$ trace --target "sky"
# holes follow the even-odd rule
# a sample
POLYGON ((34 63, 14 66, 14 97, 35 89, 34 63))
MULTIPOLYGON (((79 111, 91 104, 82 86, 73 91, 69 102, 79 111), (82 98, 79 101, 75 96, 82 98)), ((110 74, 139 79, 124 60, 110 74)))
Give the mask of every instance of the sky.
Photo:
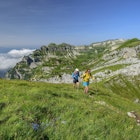
POLYGON ((54 43, 59 44, 64 42, 73 45, 87 45, 96 42, 105 41, 105 40, 122 38, 123 39, 140 38, 140 17, 139 19, 140 10, 139 6, 140 4, 140 0, 0 0, 0 47, 10 47, 23 48, 27 47, 29 48, 34 47, 39 47, 43 45, 47 45, 50 43, 54 43))

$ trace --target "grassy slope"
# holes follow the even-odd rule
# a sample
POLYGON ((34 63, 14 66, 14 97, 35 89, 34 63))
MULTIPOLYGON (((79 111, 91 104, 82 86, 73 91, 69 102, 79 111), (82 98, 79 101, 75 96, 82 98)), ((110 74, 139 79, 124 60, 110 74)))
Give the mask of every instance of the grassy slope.
POLYGON ((127 117, 127 112, 132 110, 139 111, 140 109, 140 105, 133 102, 135 98, 140 96, 139 91, 139 84, 140 83, 136 82, 136 88, 128 82, 122 87, 118 88, 118 83, 112 85, 108 82, 100 83, 94 83, 90 84, 90 96, 84 94, 82 84, 79 90, 73 88, 71 84, 52 84, 37 82, 18 81, 14 80, 12 81, 0 80, 0 140, 14 139, 21 140, 26 139, 28 140, 33 139, 37 140, 41 139, 60 140, 98 140, 123 140, 140 139, 139 130, 140 132, 140 127, 136 125, 135 119, 127 117), (36 130, 33 129, 33 124, 39 124, 39 128, 36 130), (126 92, 122 92, 125 88, 126 92))
POLYGON ((120 46, 118 49, 120 49, 128 47, 130 48, 133 47, 140 45, 140 40, 136 38, 132 38, 134 39, 131 39, 125 42, 121 45, 120 46))

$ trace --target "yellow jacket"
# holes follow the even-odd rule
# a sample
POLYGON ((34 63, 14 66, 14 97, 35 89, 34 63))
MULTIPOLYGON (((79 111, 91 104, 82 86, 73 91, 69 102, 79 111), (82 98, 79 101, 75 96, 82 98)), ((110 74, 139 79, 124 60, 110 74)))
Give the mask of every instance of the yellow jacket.
POLYGON ((90 78, 94 78, 93 79, 95 78, 89 73, 85 73, 80 77, 82 77, 84 82, 89 82, 90 78))

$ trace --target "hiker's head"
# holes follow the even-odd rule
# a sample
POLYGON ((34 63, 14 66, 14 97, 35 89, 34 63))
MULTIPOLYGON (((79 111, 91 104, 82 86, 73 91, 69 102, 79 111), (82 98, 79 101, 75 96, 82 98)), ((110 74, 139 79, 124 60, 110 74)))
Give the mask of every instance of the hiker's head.
POLYGON ((76 67, 75 72, 79 72, 79 69, 77 68, 76 67))
POLYGON ((84 72, 89 73, 90 73, 90 69, 88 69, 84 72))

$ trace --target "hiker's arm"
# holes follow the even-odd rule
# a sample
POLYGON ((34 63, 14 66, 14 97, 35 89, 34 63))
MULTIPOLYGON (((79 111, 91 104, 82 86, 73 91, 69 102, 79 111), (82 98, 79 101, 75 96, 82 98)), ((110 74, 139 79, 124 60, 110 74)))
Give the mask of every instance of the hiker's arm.
POLYGON ((95 78, 92 74, 92 80, 95 80, 95 78))
POLYGON ((82 78, 84 78, 85 77, 85 73, 80 76, 82 78))
POLYGON ((74 80, 74 73, 72 73, 72 77, 74 80))
POLYGON ((91 76, 92 80, 95 80, 94 76, 92 74, 91 76))

